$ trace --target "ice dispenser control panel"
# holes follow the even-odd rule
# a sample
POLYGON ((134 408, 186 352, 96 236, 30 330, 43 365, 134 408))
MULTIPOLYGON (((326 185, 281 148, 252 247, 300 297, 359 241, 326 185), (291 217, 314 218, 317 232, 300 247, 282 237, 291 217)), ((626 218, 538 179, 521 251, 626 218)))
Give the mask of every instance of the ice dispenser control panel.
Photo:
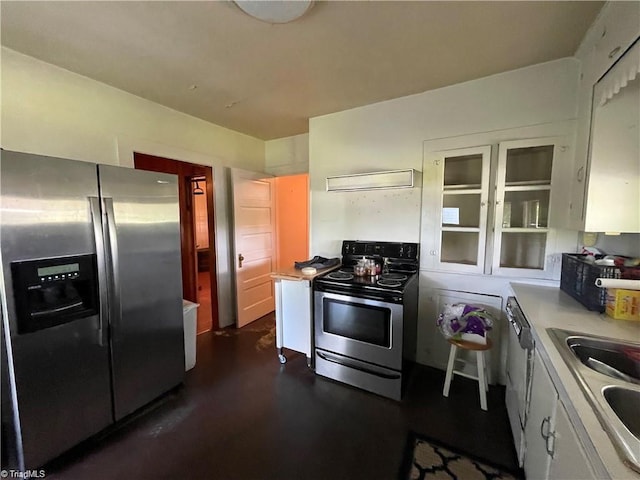
POLYGON ((34 332, 98 314, 99 305, 96 254, 69 256, 11 262, 11 266, 18 334, 22 334, 34 332))
POLYGON ((79 277, 80 274, 79 269, 79 263, 70 263, 68 264, 51 266, 49 267, 41 267, 37 269, 37 273, 41 282, 43 283, 79 277))

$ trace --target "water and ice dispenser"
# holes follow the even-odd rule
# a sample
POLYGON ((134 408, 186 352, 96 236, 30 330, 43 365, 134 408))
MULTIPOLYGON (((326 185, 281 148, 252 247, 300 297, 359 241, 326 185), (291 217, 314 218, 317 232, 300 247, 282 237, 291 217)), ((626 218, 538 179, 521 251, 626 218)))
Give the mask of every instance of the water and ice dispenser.
POLYGON ((18 333, 23 334, 34 332, 78 319, 96 315, 99 308, 97 266, 96 254, 80 255, 11 262, 11 266, 18 333))

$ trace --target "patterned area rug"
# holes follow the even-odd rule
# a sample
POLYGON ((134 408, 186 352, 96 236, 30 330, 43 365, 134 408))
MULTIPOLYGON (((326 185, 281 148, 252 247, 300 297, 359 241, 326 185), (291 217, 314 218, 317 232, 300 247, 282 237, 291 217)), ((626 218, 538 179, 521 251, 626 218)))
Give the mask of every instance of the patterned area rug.
POLYGON ((459 480, 524 479, 522 472, 512 472, 488 462, 460 452, 439 442, 419 436, 415 434, 411 434, 409 439, 406 460, 401 473, 401 480, 431 480, 436 479, 459 480))

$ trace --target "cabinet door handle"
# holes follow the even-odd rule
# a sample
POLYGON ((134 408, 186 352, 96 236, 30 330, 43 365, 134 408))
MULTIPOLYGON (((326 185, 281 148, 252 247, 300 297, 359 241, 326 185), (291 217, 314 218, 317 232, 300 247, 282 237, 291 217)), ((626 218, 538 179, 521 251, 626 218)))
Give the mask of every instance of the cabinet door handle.
POLYGON ((498 205, 500 205, 501 201, 500 200, 496 200, 495 204, 498 205))
POLYGON ((553 458, 555 449, 555 432, 552 432, 550 428, 550 417, 546 417, 541 421, 540 431, 541 435, 545 441, 545 449, 548 454, 553 458), (544 428, 546 423, 546 429, 544 428))
POLYGON ((239 264, 239 268, 242 268, 242 264, 245 258, 244 257, 242 254, 239 254, 238 257, 239 264))
POLYGON ((556 433, 554 432, 549 432, 548 436, 545 443, 545 448, 549 456, 552 458, 554 457, 555 449, 555 437, 556 433))
POLYGON ((540 432, 541 436, 546 440, 548 440, 549 436, 549 427, 550 417, 546 417, 541 421, 540 432), (545 431, 545 423, 546 425, 546 434, 545 431))
POLYGON ((582 182, 584 178, 584 166, 579 169, 578 168, 577 175, 577 180, 578 182, 582 182))

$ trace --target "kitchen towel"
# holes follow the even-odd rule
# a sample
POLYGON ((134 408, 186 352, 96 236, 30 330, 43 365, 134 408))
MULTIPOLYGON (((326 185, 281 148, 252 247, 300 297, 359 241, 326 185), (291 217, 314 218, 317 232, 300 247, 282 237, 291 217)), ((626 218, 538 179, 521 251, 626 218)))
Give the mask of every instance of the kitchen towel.
POLYGON ((605 288, 614 289, 616 288, 630 290, 640 290, 640 280, 617 279, 605 278, 596 278, 595 285, 601 288, 605 288))

